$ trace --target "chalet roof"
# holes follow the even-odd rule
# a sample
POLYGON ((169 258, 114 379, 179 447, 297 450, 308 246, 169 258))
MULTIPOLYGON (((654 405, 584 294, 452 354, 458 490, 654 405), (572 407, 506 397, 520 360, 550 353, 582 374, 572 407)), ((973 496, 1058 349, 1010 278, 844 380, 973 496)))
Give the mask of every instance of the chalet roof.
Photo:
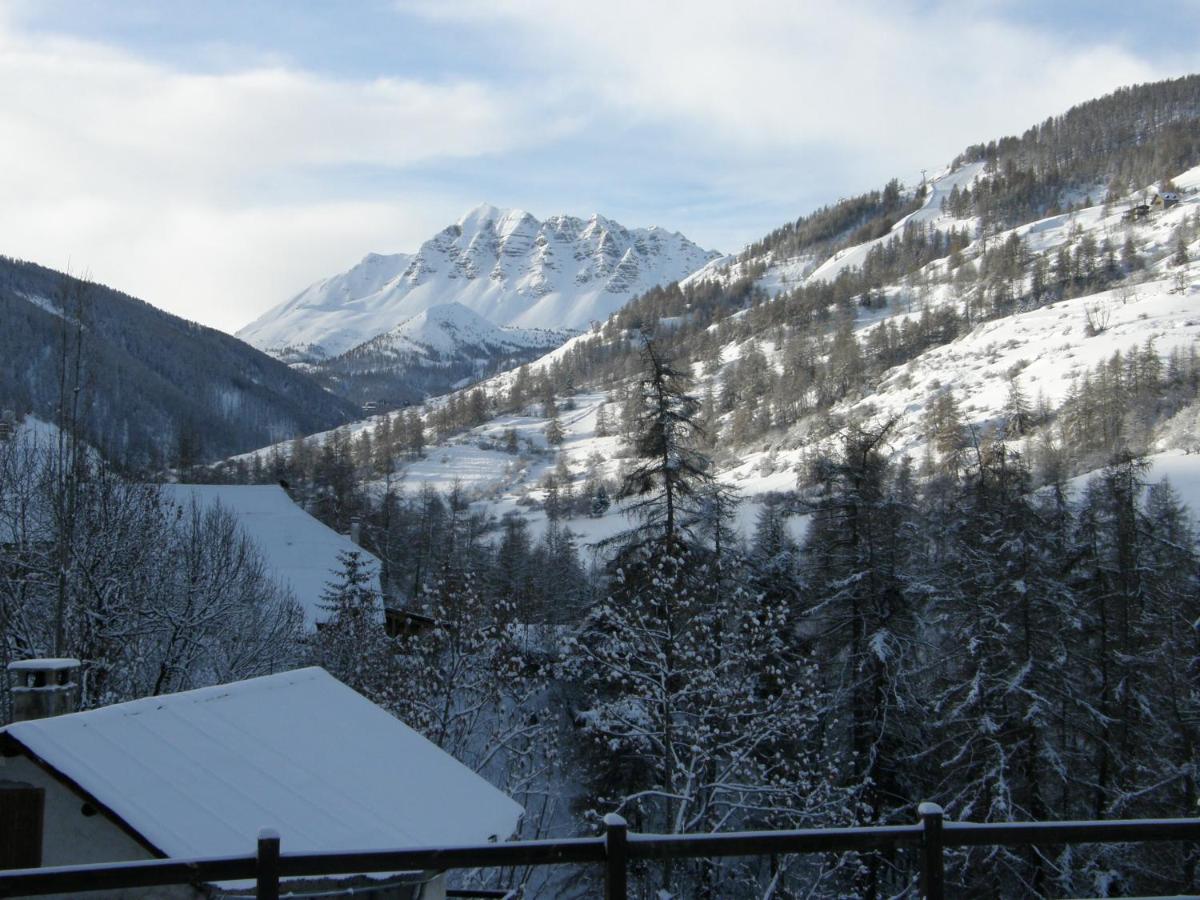
POLYGON ((218 505, 236 516, 247 536, 255 542, 273 576, 291 590, 304 611, 306 622, 310 628, 328 617, 329 611, 321 605, 324 591, 340 569, 339 553, 343 551, 359 551, 368 569, 374 574, 377 588, 380 564, 378 559, 303 510, 277 485, 222 485, 171 484, 163 486, 163 497, 184 507, 195 501, 203 508, 218 505))
POLYGON ((171 858, 249 853, 262 827, 279 831, 284 851, 303 852, 376 849, 478 843, 511 837, 523 809, 514 801, 394 717, 319 668, 306 668, 225 685, 139 700, 69 715, 17 723, 1 730, 49 767, 82 788, 145 840, 171 858))

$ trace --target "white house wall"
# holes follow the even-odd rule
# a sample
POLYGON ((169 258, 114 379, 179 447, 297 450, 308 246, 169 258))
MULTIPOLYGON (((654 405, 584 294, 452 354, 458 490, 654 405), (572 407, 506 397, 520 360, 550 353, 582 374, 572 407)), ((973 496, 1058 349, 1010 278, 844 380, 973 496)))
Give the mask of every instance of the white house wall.
MULTIPOLYGON (((0 779, 22 782, 45 789, 45 797, 42 866, 53 866, 153 859, 153 855, 101 812, 86 817, 81 810, 85 800, 25 756, 8 758, 0 757, 0 779)), ((178 887, 87 893, 88 900, 106 900, 120 898, 152 897, 170 900, 202 896, 186 885, 178 887)), ((49 895, 60 898, 75 895, 49 895)))

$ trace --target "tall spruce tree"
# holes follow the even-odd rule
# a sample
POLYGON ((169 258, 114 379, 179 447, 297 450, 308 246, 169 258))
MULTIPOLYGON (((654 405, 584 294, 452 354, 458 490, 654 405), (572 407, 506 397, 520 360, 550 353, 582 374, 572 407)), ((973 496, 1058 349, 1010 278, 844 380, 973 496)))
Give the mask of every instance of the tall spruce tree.
POLYGON ((373 577, 361 551, 344 551, 338 555, 341 567, 334 580, 327 585, 321 604, 329 616, 318 630, 313 647, 313 661, 342 681, 380 705, 390 707, 394 701, 396 685, 395 646, 384 630, 382 597, 372 584, 373 577))

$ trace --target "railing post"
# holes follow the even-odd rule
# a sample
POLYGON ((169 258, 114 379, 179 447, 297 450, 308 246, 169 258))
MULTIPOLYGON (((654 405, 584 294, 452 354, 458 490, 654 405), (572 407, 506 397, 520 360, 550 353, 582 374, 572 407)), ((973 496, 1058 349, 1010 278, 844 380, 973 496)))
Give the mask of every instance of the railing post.
POLYGON ((260 830, 257 843, 256 894, 257 900, 279 900, 280 890, 280 836, 274 829, 265 828, 260 830))
POLYGON ((944 866, 943 809, 937 804, 929 802, 922 802, 917 809, 923 829, 921 845, 921 896, 927 900, 944 900, 944 866))
POLYGON ((628 847, 626 819, 614 813, 604 816, 606 860, 605 900, 627 900, 628 892, 627 883, 628 847))

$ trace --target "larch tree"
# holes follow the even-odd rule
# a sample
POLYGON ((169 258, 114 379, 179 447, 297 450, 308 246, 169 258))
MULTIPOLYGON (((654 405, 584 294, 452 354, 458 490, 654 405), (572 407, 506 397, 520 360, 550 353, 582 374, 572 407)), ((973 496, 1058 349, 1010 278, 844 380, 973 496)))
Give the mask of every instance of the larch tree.
POLYGON ((686 373, 674 367, 652 340, 646 340, 642 355, 643 369, 638 381, 631 445, 636 460, 623 479, 619 497, 633 499, 628 508, 632 515, 641 519, 644 530, 668 541, 677 538, 689 505, 697 496, 700 486, 711 480, 706 459, 696 448, 699 429, 697 423, 698 401, 687 392, 689 381, 686 373))
MULTIPOLYGON (((885 444, 894 422, 868 429, 854 428, 846 433, 839 457, 817 462, 815 494, 809 502, 811 521, 804 547, 802 608, 804 629, 822 661, 823 691, 829 695, 828 724, 831 741, 847 762, 838 782, 852 794, 851 813, 855 823, 876 824, 911 815, 910 790, 904 761, 919 744, 915 668, 915 643, 918 637, 917 602, 927 590, 905 571, 907 535, 912 527, 904 497, 894 490, 894 472, 886 457, 885 444)), ((901 876, 884 856, 869 853, 851 879, 851 889, 869 896, 880 895, 901 876)))

